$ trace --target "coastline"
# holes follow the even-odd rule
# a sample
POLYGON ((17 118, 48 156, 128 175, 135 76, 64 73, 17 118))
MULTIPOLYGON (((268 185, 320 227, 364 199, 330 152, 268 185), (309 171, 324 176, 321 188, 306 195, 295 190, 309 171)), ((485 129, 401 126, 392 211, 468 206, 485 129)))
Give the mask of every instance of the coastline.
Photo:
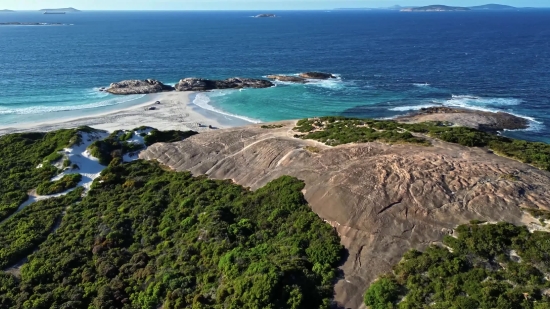
POLYGON ((250 122, 213 111, 204 109, 192 103, 192 98, 197 94, 193 92, 165 92, 146 95, 145 102, 107 112, 93 114, 83 117, 76 117, 57 120, 31 123, 24 123, 4 126, 0 126, 0 135, 25 132, 45 132, 82 126, 86 126, 109 131, 133 129, 144 125, 161 130, 179 130, 183 131, 192 130, 197 132, 248 125, 250 122), (162 104, 155 104, 156 100, 162 104), (147 109, 154 106, 154 110, 147 109))

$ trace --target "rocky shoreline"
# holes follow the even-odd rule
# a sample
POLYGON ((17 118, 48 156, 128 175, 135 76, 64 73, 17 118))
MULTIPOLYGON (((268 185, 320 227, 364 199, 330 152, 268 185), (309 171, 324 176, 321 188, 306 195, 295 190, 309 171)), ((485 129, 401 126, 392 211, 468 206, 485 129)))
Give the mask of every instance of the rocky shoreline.
MULTIPOLYGON (((259 79, 235 77, 222 80, 214 80, 199 78, 187 78, 181 79, 175 86, 166 85, 159 81, 154 79, 140 80, 129 80, 113 83, 107 88, 101 88, 100 91, 104 91, 113 94, 120 95, 143 94, 147 94, 171 91, 206 91, 220 89, 266 88, 274 86, 273 82, 263 79, 259 79)), ((306 83, 312 79, 326 79, 335 78, 335 76, 329 73, 313 72, 307 72, 299 74, 299 77, 282 75, 269 75, 267 79, 300 83, 306 83)))
POLYGON ((406 123, 416 123, 430 121, 441 121, 451 123, 455 125, 473 128, 483 131, 492 133, 505 130, 516 130, 527 129, 529 126, 529 120, 508 113, 500 112, 490 112, 460 108, 442 107, 431 107, 427 108, 423 108, 417 112, 409 115, 399 117, 394 120, 406 123))

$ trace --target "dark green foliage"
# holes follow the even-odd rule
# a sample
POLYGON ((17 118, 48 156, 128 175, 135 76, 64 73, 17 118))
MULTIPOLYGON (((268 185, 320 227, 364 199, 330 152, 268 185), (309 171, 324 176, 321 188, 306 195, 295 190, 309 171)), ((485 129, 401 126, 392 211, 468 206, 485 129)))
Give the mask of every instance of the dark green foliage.
POLYGON ((389 127, 383 125, 391 123, 371 120, 366 120, 332 117, 324 117, 319 119, 303 120, 299 121, 295 130, 307 134, 299 137, 307 139, 311 139, 319 141, 331 146, 352 143, 363 143, 376 141, 380 141, 388 143, 410 143, 428 145, 430 144, 425 139, 416 137, 409 132, 401 129, 395 126, 389 127))
POLYGON ((311 211, 301 192, 304 186, 302 182, 290 177, 282 177, 253 192, 227 181, 212 181, 203 177, 195 178, 190 174, 165 171, 155 163, 138 161, 128 164, 112 163, 94 183, 88 195, 68 210, 59 229, 53 234, 29 257, 29 262, 22 268, 19 282, 8 275, 0 276, 0 303, 2 308, 173 308, 328 308, 332 294, 336 267, 339 262, 342 248, 334 229, 311 211))
POLYGON ((198 133, 194 131, 179 131, 175 130, 165 131, 161 131, 154 129, 148 134, 144 136, 145 145, 148 146, 152 145, 152 144, 161 142, 164 143, 169 143, 181 141, 198 133))
POLYGON ((126 133, 120 130, 112 133, 106 138, 102 140, 98 140, 92 143, 88 148, 91 155, 97 158, 102 165, 108 165, 113 159, 118 158, 122 158, 124 154, 138 151, 144 148, 145 146, 137 143, 133 143, 125 142, 133 136, 133 131, 126 133))
POLYGON ((540 292, 550 286, 544 274, 550 272, 550 233, 540 232, 531 233, 524 227, 518 227, 508 223, 490 224, 478 224, 474 223, 457 227, 458 239, 449 236, 444 239, 444 244, 452 250, 436 246, 430 247, 423 253, 414 250, 407 253, 402 260, 394 269, 394 273, 387 275, 383 280, 396 282, 397 288, 386 283, 383 288, 377 282, 371 286, 365 295, 366 304, 373 308, 424 308, 429 306, 436 308, 550 308, 550 299, 540 292), (384 299, 391 299, 392 305, 387 307, 378 306, 373 300, 375 295, 384 295, 384 299), (510 253, 511 249, 518 253, 519 259, 510 253))
POLYGON ((180 141, 198 133, 193 131, 177 131, 173 130, 169 131, 161 131, 147 127, 141 127, 130 131, 123 131, 119 130, 112 133, 105 140, 96 141, 90 145, 88 149, 93 156, 97 158, 102 165, 108 165, 114 158, 122 158, 125 154, 132 153, 142 150, 145 146, 149 146, 158 142, 173 142, 180 141), (137 133, 143 138, 144 144, 131 142, 129 140, 133 138, 137 133), (151 131, 148 133, 144 132, 146 131, 151 131))
POLYGON ((523 210, 527 212, 536 218, 544 221, 545 220, 550 220, 550 212, 548 211, 538 209, 524 208, 523 210))
POLYGON ((541 169, 550 171, 550 145, 545 143, 516 140, 464 127, 455 127, 443 122, 430 122, 411 124, 398 123, 390 120, 375 120, 338 117, 325 117, 321 118, 299 120, 294 130, 307 134, 296 136, 301 138, 318 140, 331 146, 350 143, 359 143, 377 141, 389 143, 397 143, 401 142, 423 144, 427 145, 430 143, 424 139, 412 136, 410 132, 424 134, 447 142, 454 143, 469 147, 486 147, 500 155, 512 158, 525 163, 531 164, 541 169))
POLYGON ((31 253, 38 245, 44 241, 56 222, 60 217, 63 210, 74 203, 79 200, 83 190, 80 188, 63 197, 54 198, 33 203, 1 224, 0 232, 0 242, 2 245, 0 248, 0 270, 14 264, 31 253))
POLYGON ((64 192, 77 186, 80 181, 82 180, 82 176, 79 174, 70 174, 62 177, 60 180, 52 182, 48 181, 43 183, 38 186, 36 192, 40 195, 50 195, 64 192))
POLYGON ((80 138, 77 133, 77 130, 60 130, 55 132, 45 133, 30 133, 5 135, 0 137, 0 220, 4 219, 14 212, 20 204, 27 200, 27 192, 42 183, 48 181, 58 173, 58 170, 49 162, 59 160, 61 156, 58 151, 73 144, 80 142, 80 138), (36 168, 41 164, 42 168, 36 168))
POLYGON ((399 286, 393 278, 380 278, 379 280, 372 284, 368 291, 365 294, 364 301, 366 305, 373 309, 388 309, 394 307, 395 303, 398 299, 399 293, 399 286))
POLYGON ((284 125, 270 124, 272 125, 262 125, 261 128, 266 129, 275 129, 284 127, 284 125))

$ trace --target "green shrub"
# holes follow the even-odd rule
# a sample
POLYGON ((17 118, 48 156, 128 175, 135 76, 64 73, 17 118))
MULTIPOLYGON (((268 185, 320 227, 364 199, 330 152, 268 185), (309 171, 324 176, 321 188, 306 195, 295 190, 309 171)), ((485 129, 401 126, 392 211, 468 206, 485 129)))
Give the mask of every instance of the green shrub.
POLYGON ((394 272, 383 277, 369 288, 365 295, 365 303, 372 308, 387 308, 400 299, 399 308, 425 308, 437 304, 436 308, 531 308, 550 305, 550 299, 540 292, 550 286, 544 275, 550 270, 550 233, 542 232, 531 233, 524 227, 518 227, 508 223, 485 224, 473 220, 471 224, 459 226, 456 230, 457 238, 446 236, 443 243, 449 248, 431 246, 425 252, 413 251, 408 252, 400 263, 394 267, 394 272), (521 259, 515 262, 509 255, 511 250, 515 250, 521 259))
POLYGON ((43 183, 38 186, 36 190, 39 195, 51 195, 64 192, 70 189, 75 188, 82 179, 82 176, 79 174, 70 174, 64 176, 59 180, 52 182, 48 181, 43 183))
POLYGON ((395 303, 399 297, 399 287, 395 280, 390 278, 381 278, 371 285, 365 294, 364 299, 365 304, 372 309, 389 309, 394 308, 395 303))

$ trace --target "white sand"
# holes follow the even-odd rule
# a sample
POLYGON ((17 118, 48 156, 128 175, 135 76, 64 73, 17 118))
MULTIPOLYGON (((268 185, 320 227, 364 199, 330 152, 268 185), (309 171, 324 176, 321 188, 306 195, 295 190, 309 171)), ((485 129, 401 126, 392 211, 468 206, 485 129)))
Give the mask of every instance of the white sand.
POLYGON ((97 114, 93 114, 86 117, 70 119, 66 119, 55 122, 46 122, 27 124, 19 124, 7 126, 0 125, 0 135, 20 132, 39 131, 50 131, 67 128, 72 128, 82 126, 89 126, 98 129, 106 130, 111 132, 117 130, 128 130, 143 126, 148 126, 156 128, 160 130, 184 130, 204 131, 209 130, 208 125, 217 128, 225 128, 236 125, 229 125, 225 121, 223 126, 215 117, 207 117, 195 110, 199 107, 194 107, 190 101, 191 92, 168 92, 148 95, 148 102, 112 112, 97 114), (148 110, 149 107, 155 107, 155 110, 148 110), (154 104, 159 100, 162 104, 154 104))

